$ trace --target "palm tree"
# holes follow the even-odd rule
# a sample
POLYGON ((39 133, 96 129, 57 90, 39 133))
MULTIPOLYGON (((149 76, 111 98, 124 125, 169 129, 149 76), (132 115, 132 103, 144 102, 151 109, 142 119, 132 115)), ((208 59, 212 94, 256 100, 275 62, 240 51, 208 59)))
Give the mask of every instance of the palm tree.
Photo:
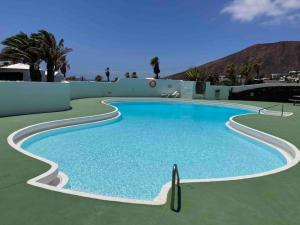
POLYGON ((41 74, 39 70, 39 66, 41 62, 41 52, 37 42, 26 34, 22 32, 18 34, 10 37, 4 40, 2 43, 5 47, 2 50, 0 54, 0 59, 3 61, 8 61, 12 63, 21 63, 29 65, 30 76, 32 81, 41 81, 41 74))
POLYGON ((261 63, 256 63, 258 62, 254 63, 253 68, 256 73, 256 78, 259 79, 260 77, 260 72, 262 65, 261 63))
POLYGON ((252 68, 250 64, 246 63, 248 64, 243 64, 240 68, 240 74, 243 75, 241 76, 245 78, 245 84, 249 84, 249 81, 250 83, 253 79, 252 75, 251 77, 251 72, 252 68))
POLYGON ((153 71, 155 75, 155 79, 159 79, 160 68, 159 67, 159 58, 157 57, 153 57, 150 62, 150 64, 153 68, 153 71))
POLYGON ((62 58, 59 65, 58 65, 61 72, 64 76, 65 79, 66 77, 67 70, 70 70, 71 66, 70 68, 70 65, 67 60, 66 57, 62 57, 62 58))
POLYGON ((32 38, 37 42, 38 42, 40 46, 39 47, 42 53, 41 58, 46 62, 47 66, 47 81, 49 82, 53 82, 54 80, 54 74, 62 65, 61 63, 64 59, 68 53, 72 51, 72 49, 64 47, 64 40, 62 39, 58 42, 53 34, 49 32, 44 30, 41 30, 36 33, 32 34, 32 38))
POLYGON ((229 64, 231 65, 227 65, 226 70, 226 78, 230 80, 230 85, 236 85, 237 83, 236 68, 234 64, 229 64))
POLYGON ((206 76, 205 71, 200 69, 196 67, 192 68, 185 72, 185 78, 192 81, 197 81, 204 82, 206 80, 206 76))

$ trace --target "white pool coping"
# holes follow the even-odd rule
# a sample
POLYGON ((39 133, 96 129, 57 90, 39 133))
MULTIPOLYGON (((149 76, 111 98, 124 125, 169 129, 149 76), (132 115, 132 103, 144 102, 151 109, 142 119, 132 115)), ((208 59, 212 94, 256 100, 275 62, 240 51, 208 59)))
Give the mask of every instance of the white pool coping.
MULTIPOLYGON (((59 120, 41 123, 29 126, 16 131, 7 138, 8 143, 16 150, 30 157, 37 159, 50 165, 50 169, 42 174, 27 181, 28 184, 45 189, 59 192, 88 198, 111 201, 118 202, 138 204, 149 205, 162 205, 166 203, 167 199, 167 194, 171 187, 171 182, 167 182, 161 189, 160 193, 152 200, 143 200, 123 198, 107 196, 83 192, 66 189, 64 187, 68 181, 67 175, 59 171, 59 167, 56 163, 33 154, 21 148, 22 143, 28 139, 43 132, 51 130, 59 129, 64 127, 77 126, 88 123, 110 122, 115 120, 121 116, 121 114, 115 106, 108 104, 112 102, 170 102, 168 103, 176 102, 192 104, 203 104, 250 110, 257 113, 261 108, 253 106, 216 101, 194 100, 173 99, 155 98, 115 98, 102 101, 102 103, 112 106, 114 108, 113 112, 97 115, 59 120), (59 180, 58 184, 54 187, 48 183, 57 183, 58 179, 59 180)), ((272 170, 266 172, 249 175, 211 179, 182 179, 180 183, 216 182, 225 181, 229 181, 245 179, 264 176, 281 172, 288 169, 297 164, 300 160, 300 152, 297 147, 287 141, 269 134, 251 128, 234 121, 235 115, 226 123, 227 127, 239 133, 268 145, 276 149, 287 159, 287 163, 285 166, 272 170)), ((273 111, 263 110, 263 114, 275 116, 281 116, 281 112, 273 111)), ((284 117, 293 115, 289 112, 284 112, 284 117)))

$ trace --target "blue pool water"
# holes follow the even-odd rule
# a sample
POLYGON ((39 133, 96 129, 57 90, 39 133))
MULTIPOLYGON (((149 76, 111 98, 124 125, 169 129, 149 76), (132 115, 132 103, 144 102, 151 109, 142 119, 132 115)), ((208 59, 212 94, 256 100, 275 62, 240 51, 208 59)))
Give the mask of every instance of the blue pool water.
POLYGON ((252 174, 271 170, 283 166, 287 163, 285 158, 276 150, 268 146, 232 131, 225 126, 226 121, 232 116, 251 112, 245 110, 214 106, 176 103, 152 103, 141 102, 137 103, 113 103, 122 112, 122 117, 116 121, 104 124, 98 123, 67 128, 44 132, 29 139, 23 143, 22 147, 32 153, 58 163, 60 170, 70 178, 66 188, 79 191, 117 197, 147 200, 153 200, 159 193, 163 185, 171 179, 172 165, 177 162, 182 180, 183 179, 220 178, 252 174))

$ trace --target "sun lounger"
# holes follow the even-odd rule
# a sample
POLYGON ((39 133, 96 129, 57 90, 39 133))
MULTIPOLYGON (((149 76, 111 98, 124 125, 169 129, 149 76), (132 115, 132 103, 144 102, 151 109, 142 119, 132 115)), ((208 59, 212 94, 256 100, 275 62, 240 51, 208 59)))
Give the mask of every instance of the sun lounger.
POLYGON ((161 97, 168 97, 169 94, 167 93, 161 93, 161 97))
POLYGON ((180 92, 178 91, 173 92, 168 94, 169 93, 163 93, 162 92, 161 97, 173 98, 177 98, 180 97, 180 92))
POLYGON ((180 92, 178 91, 173 92, 171 95, 167 96, 171 98, 176 98, 180 97, 180 92))

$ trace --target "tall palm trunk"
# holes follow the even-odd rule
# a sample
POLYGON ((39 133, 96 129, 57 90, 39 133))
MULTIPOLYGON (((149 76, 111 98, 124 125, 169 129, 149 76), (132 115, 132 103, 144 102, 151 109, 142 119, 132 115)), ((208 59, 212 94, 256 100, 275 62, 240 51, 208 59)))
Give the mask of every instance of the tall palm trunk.
POLYGON ((30 65, 30 68, 29 69, 31 81, 35 81, 36 80, 35 77, 35 70, 34 65, 30 65))
POLYGON ((29 71, 30 73, 30 77, 32 82, 36 82, 36 81, 40 82, 42 77, 41 78, 41 74, 39 68, 36 68, 35 65, 30 65, 29 71))
POLYGON ((54 82, 54 65, 52 63, 48 63, 47 66, 47 82, 54 82))
POLYGON ((42 76, 40 71, 38 67, 36 70, 35 68, 35 73, 36 81, 41 82, 42 80, 42 76))

